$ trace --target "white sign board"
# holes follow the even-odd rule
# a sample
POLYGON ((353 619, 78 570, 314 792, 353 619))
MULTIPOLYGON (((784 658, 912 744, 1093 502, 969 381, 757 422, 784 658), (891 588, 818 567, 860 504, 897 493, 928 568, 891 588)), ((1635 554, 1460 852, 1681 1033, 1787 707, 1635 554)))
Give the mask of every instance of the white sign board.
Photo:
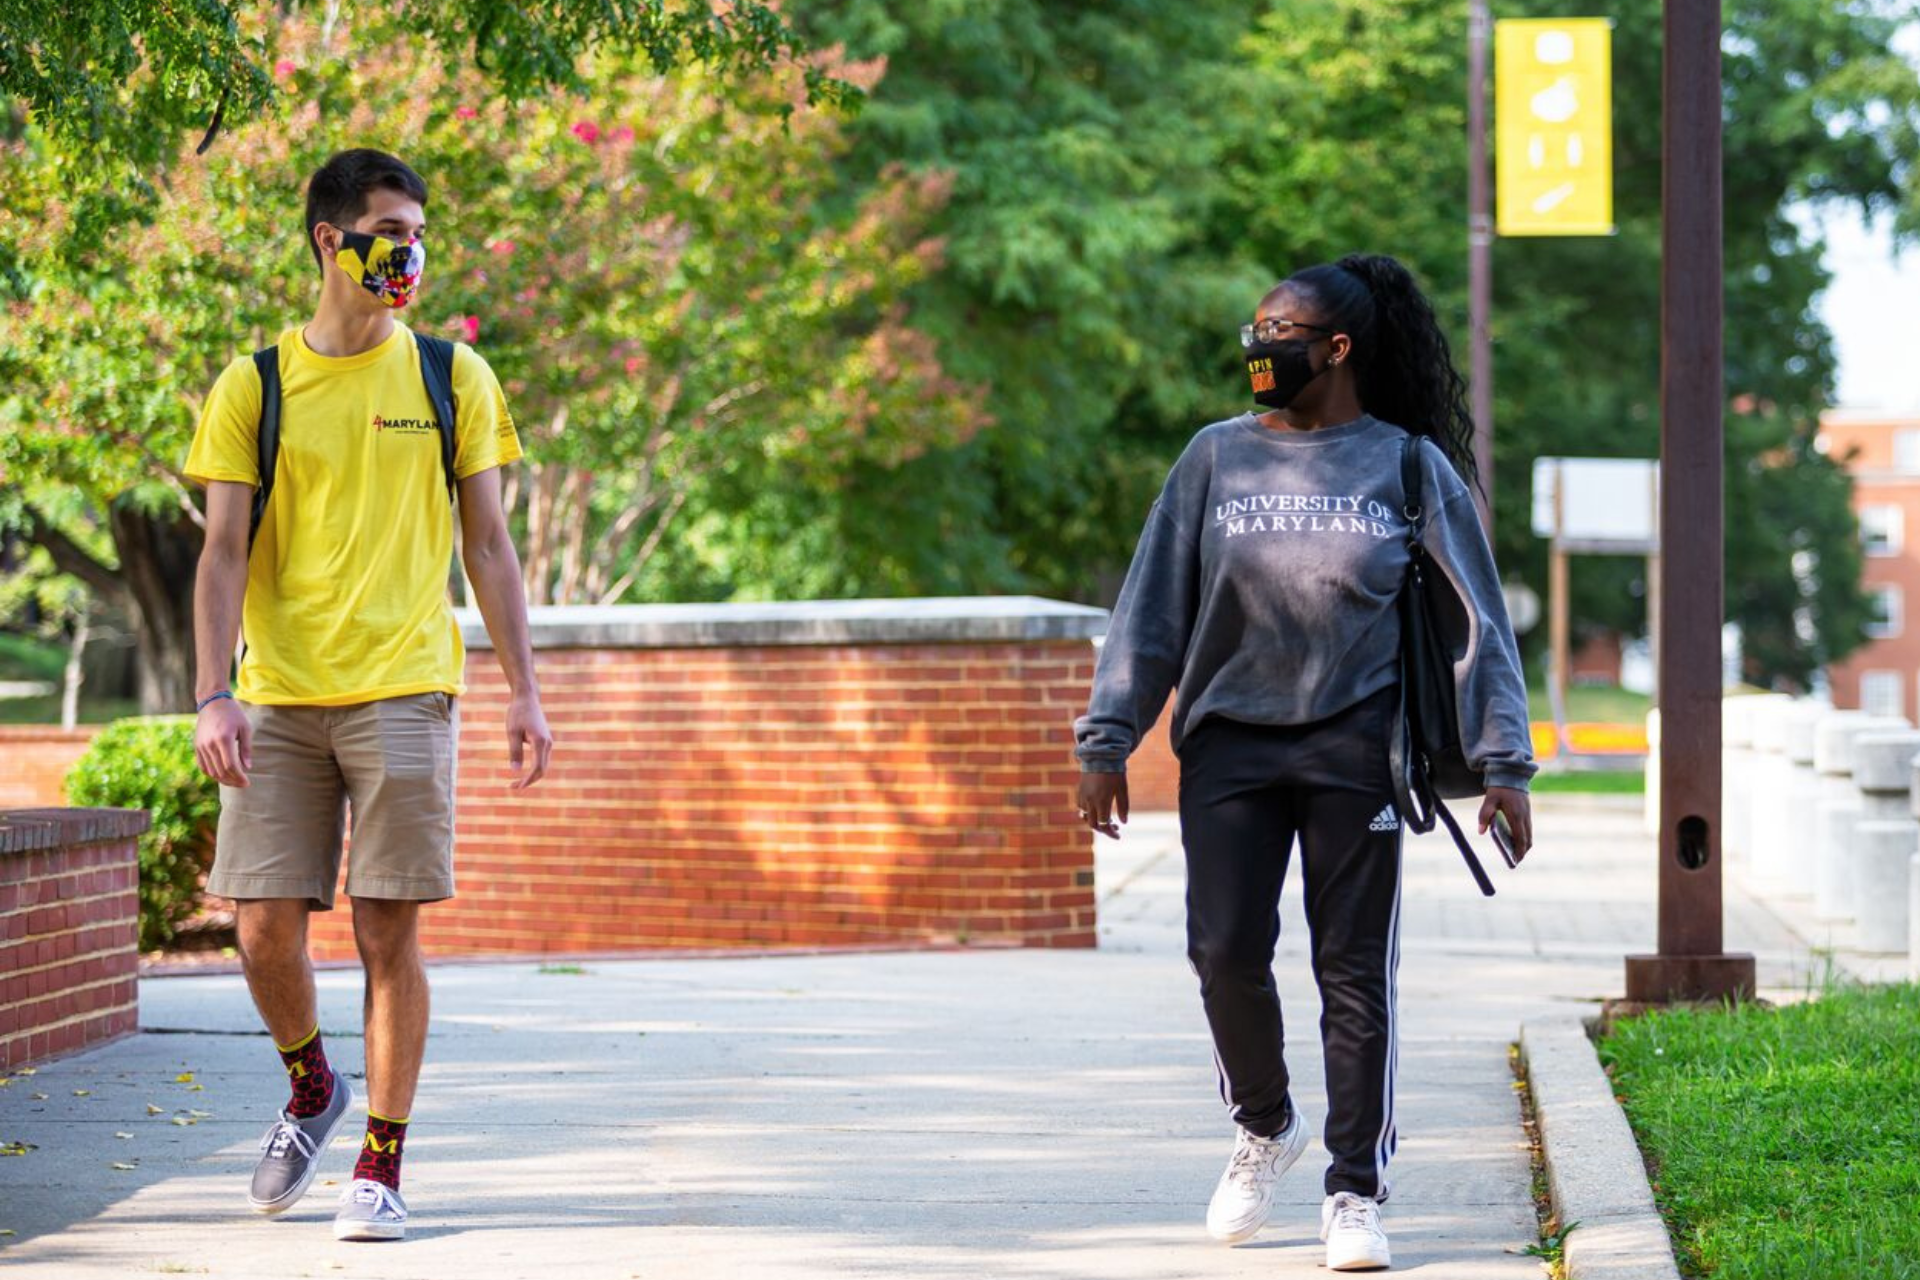
POLYGON ((1532 530, 1538 536, 1556 539, 1567 549, 1646 555, 1656 548, 1658 536, 1658 462, 1653 460, 1635 459, 1542 457, 1535 460, 1533 474, 1532 530))

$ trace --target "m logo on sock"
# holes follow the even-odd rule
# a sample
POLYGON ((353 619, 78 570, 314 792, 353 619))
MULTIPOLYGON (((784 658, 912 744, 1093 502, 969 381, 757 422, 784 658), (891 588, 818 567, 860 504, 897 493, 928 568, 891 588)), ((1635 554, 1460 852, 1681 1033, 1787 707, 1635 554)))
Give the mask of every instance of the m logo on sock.
POLYGON ((372 1132, 368 1132, 364 1140, 366 1148, 378 1154, 389 1155, 396 1153, 399 1149, 400 1141, 399 1137, 390 1137, 383 1142, 379 1136, 372 1132))

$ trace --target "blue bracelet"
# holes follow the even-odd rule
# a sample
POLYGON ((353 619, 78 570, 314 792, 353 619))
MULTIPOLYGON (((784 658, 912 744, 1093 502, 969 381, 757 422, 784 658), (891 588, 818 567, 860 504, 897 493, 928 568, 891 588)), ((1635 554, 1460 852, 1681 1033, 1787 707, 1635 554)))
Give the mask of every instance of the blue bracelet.
POLYGON ((223 699, 234 699, 233 692, 226 690, 222 690, 197 703, 196 710, 197 714, 216 701, 223 699))

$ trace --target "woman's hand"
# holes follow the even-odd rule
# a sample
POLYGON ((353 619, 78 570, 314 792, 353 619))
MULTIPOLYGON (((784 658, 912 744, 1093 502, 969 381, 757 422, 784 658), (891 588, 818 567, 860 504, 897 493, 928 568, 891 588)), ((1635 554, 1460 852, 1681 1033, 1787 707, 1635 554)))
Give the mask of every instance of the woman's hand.
POLYGON ((1531 822, 1530 798, 1527 792, 1513 788, 1488 787, 1479 815, 1479 833, 1486 834, 1494 820, 1496 812, 1504 814, 1513 839, 1513 857, 1516 864, 1525 857, 1533 842, 1531 822))
POLYGON ((1119 825, 1126 823, 1129 813, 1128 787, 1125 773, 1082 772, 1078 788, 1077 801, 1080 818, 1094 831, 1115 839, 1119 838, 1119 825))

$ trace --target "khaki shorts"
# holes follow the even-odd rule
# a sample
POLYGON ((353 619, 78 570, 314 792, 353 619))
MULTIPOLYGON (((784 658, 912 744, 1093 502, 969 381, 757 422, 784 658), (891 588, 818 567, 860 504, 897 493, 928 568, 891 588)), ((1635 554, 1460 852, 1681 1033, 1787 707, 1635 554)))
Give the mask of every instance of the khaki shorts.
POLYGON ((215 860, 206 888, 211 894, 237 899, 308 899, 318 911, 333 908, 350 802, 352 841, 346 888, 349 897, 433 902, 453 896, 455 748, 458 715, 454 699, 443 693, 430 693, 341 707, 242 705, 254 732, 249 787, 222 787, 215 860))

